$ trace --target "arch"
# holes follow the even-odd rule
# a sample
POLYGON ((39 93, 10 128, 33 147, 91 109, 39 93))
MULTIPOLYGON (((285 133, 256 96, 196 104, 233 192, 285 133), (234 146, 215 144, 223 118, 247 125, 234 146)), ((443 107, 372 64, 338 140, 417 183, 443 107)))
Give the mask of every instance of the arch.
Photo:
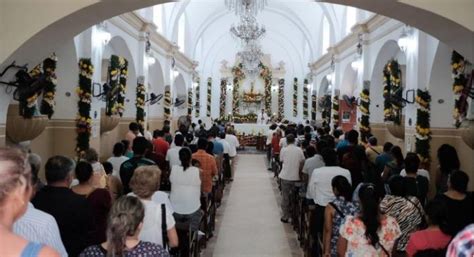
POLYGON ((356 84, 357 82, 357 71, 355 71, 352 67, 351 63, 348 63, 345 68, 344 71, 342 80, 339 86, 341 96, 342 95, 354 96, 354 92, 357 88, 356 84))
POLYGON ((326 95, 331 95, 331 86, 329 82, 326 77, 327 76, 324 76, 321 81, 318 93, 319 98, 320 97, 326 95))
POLYGON ((371 117, 371 122, 378 123, 383 123, 383 118, 384 116, 383 111, 384 107, 383 102, 383 77, 382 73, 385 65, 391 58, 396 58, 401 51, 396 41, 390 40, 383 45, 377 54, 376 57, 371 75, 370 91, 371 99, 370 109, 371 117))
MULTIPOLYGON (((157 95, 164 94, 165 83, 163 69, 161 64, 158 59, 154 64, 149 67, 148 72, 149 94, 153 93, 157 95)), ((161 100, 160 103, 148 107, 149 118, 154 118, 163 117, 164 113, 162 108, 163 100, 161 100)))
POLYGON ((179 117, 183 115, 187 115, 187 103, 186 105, 187 97, 187 93, 186 82, 183 75, 180 72, 177 77, 174 79, 172 91, 173 96, 172 101, 174 102, 178 100, 182 101, 184 99, 185 103, 178 107, 174 107, 172 113, 173 117, 179 117))
POLYGON ((124 57, 128 62, 128 74, 126 91, 125 108, 124 117, 135 117, 135 108, 126 108, 135 105, 136 93, 136 88, 137 78, 135 62, 133 56, 127 43, 122 37, 118 36, 114 36, 110 41, 104 48, 103 54, 103 58, 109 59, 112 54, 124 57))

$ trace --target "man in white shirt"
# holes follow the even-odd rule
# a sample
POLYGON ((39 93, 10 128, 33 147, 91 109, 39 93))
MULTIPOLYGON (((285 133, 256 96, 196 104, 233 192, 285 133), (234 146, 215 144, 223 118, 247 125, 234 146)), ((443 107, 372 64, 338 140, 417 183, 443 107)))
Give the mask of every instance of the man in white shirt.
POLYGON ((184 141, 184 136, 180 133, 176 134, 173 142, 175 146, 171 148, 167 151, 166 157, 166 161, 167 161, 169 165, 169 169, 171 170, 173 166, 177 165, 180 166, 181 162, 179 158, 179 152, 181 149, 183 145, 184 141))
MULTIPOLYGON (((428 171, 424 169, 418 169, 416 174, 420 176, 422 176, 428 179, 429 182, 430 180, 430 176, 428 171)), ((404 169, 402 169, 400 173, 400 176, 405 177, 407 176, 406 170, 404 169)))
POLYGON ((281 220, 283 223, 287 223, 290 216, 290 198, 294 191, 295 187, 295 182, 299 181, 300 179, 299 173, 302 169, 305 158, 304 154, 301 148, 297 147, 294 143, 295 143, 295 138, 293 134, 290 134, 286 136, 288 146, 282 149, 280 153, 280 160, 282 163, 282 169, 279 175, 281 181, 282 199, 281 206, 283 214, 281 220))
POLYGON ((258 117, 258 119, 257 123, 260 124, 266 124, 269 118, 267 114, 264 109, 261 109, 261 113, 259 113, 257 119, 258 117))
POLYGON ((231 165, 231 178, 230 180, 232 181, 234 176, 235 170, 235 165, 237 161, 237 148, 241 146, 240 145, 238 139, 234 134, 234 130, 230 127, 229 126, 226 130, 225 142, 226 141, 227 141, 229 145, 229 154, 231 165))
POLYGON ((121 166, 123 162, 127 161, 129 158, 123 155, 124 154, 126 150, 124 145, 120 142, 119 142, 114 145, 113 152, 113 156, 108 159, 107 161, 112 164, 113 168, 113 172, 112 175, 113 175, 120 179, 119 170, 120 172, 120 166, 121 166))

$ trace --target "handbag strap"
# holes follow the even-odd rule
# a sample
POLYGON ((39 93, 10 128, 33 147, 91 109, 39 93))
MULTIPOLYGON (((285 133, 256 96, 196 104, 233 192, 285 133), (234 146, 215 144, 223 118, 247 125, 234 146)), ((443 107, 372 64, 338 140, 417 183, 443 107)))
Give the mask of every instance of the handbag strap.
POLYGON ((407 197, 404 198, 409 202, 414 205, 418 212, 421 219, 421 223, 422 222, 426 219, 425 218, 419 207, 417 206, 415 202, 412 201, 407 197))
POLYGON ((167 249, 168 243, 167 229, 166 218, 166 206, 165 204, 161 204, 162 228, 162 234, 163 248, 166 249, 167 249))
POLYGON ((378 244, 382 249, 387 256, 391 256, 385 247, 379 242, 378 243, 378 244))
POLYGON ((379 152, 372 147, 370 146, 368 147, 378 155, 380 155, 380 152, 379 152))
POLYGON ((344 213, 332 202, 330 203, 329 203, 336 211, 343 219, 345 217, 344 213))

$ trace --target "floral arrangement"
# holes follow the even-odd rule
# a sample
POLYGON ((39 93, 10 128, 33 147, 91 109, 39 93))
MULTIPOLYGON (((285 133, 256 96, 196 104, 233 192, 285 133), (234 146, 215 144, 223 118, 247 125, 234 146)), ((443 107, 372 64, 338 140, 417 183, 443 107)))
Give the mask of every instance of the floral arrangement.
POLYGON ((339 115, 340 104, 339 101, 339 97, 338 95, 334 95, 332 103, 333 119, 333 126, 336 130, 339 125, 339 120, 340 122, 339 115))
POLYGON ((295 76, 293 86, 293 116, 296 117, 297 117, 298 113, 297 106, 298 108, 298 80, 295 76))
POLYGON ((57 58, 55 53, 48 58, 43 61, 43 73, 45 76, 45 84, 43 90, 43 97, 40 108, 40 113, 47 115, 50 120, 54 113, 55 101, 54 101, 57 83, 57 78, 55 73, 56 69, 57 62, 57 58))
POLYGON ((108 70, 109 74, 109 84, 112 92, 118 92, 117 98, 115 95, 110 95, 107 97, 106 116, 118 115, 122 116, 124 111, 125 92, 126 88, 126 83, 128 70, 128 62, 125 58, 115 55, 111 55, 110 61, 110 65, 108 70))
POLYGON ((220 116, 222 117, 226 115, 225 110, 226 100, 226 96, 227 80, 228 79, 224 78, 222 80, 221 78, 220 92, 221 90, 220 99, 220 116))
POLYGON ((169 121, 171 118, 171 96, 170 87, 168 84, 166 87, 165 85, 164 98, 164 118, 169 121))
POLYGON ((309 102, 308 103, 309 97, 309 90, 308 85, 309 87, 309 83, 308 79, 306 79, 304 80, 303 97, 303 118, 306 119, 308 118, 308 114, 309 102))
POLYGON ((284 93, 285 81, 282 77, 278 82, 278 114, 279 120, 282 120, 284 117, 284 93))
POLYGON ((212 79, 210 76, 207 81, 207 116, 210 117, 211 115, 211 109, 212 85, 212 79))
POLYGON ((235 66, 232 68, 233 80, 233 108, 232 113, 235 115, 239 113, 240 101, 240 99, 239 92, 242 81, 245 79, 245 75, 243 71, 243 67, 242 63, 239 63, 239 64, 235 66))
POLYGON ((146 89, 143 83, 143 78, 138 80, 136 90, 136 100, 135 104, 136 108, 136 122, 143 127, 144 127, 145 119, 145 97, 146 89))
POLYGON ((363 142, 367 142, 367 136, 370 135, 371 131, 370 122, 370 110, 369 112, 370 104, 370 90, 368 89, 363 89, 361 93, 360 94, 360 101, 359 110, 361 113, 361 117, 359 127, 361 138, 363 142))
POLYGON ((397 60, 391 59, 385 66, 383 71, 384 81, 384 90, 383 94, 384 98, 384 121, 391 121, 398 125, 402 124, 401 123, 401 119, 402 99, 403 88, 401 84, 401 71, 397 60))
POLYGON ((468 80, 465 72, 465 68, 468 63, 464 58, 464 57, 455 51, 453 50, 451 60, 453 83, 453 91, 455 99, 455 104, 453 112, 453 116, 455 123, 456 128, 459 128, 462 122, 466 116, 468 107, 467 101, 462 99, 461 97, 468 80))
POLYGON ((192 116, 193 100, 193 94, 192 89, 189 89, 188 92, 187 105, 188 103, 187 108, 188 106, 187 111, 187 112, 190 117, 192 117, 191 114, 192 116))
POLYGON ((196 80, 196 104, 195 117, 198 118, 200 117, 200 77, 197 77, 196 80))
POLYGON ((270 114, 271 116, 271 95, 272 75, 272 71, 266 66, 265 66, 261 61, 259 65, 260 71, 260 77, 264 80, 264 84, 265 98, 264 96, 265 110, 269 116, 270 114))
MULTIPOLYGON (((36 113, 37 115, 37 100, 39 96, 39 92, 28 92, 28 94, 20 94, 19 101, 20 116, 21 115, 27 119, 32 118, 36 113)), ((30 71, 29 72, 29 76, 33 79, 38 79, 42 75, 41 70, 41 66, 37 65, 30 71)))
POLYGON ((331 121, 331 117, 330 113, 331 109, 331 97, 330 95, 326 95, 322 97, 321 96, 320 100, 322 107, 322 117, 323 121, 322 126, 324 127, 328 127, 331 121))
POLYGON ((430 142, 431 138, 430 121, 430 108, 431 96, 428 90, 424 91, 419 89, 417 91, 416 102, 418 106, 417 110, 416 131, 416 137, 415 150, 418 154, 422 163, 430 163, 430 142))
POLYGON ((78 115, 76 119, 76 129, 77 135, 76 152, 78 156, 81 156, 85 150, 89 149, 89 141, 91 133, 92 121, 90 114, 91 108, 91 101, 92 77, 94 70, 94 68, 91 62, 91 59, 82 58, 79 62, 79 85, 76 91, 79 99, 78 104, 78 115))
POLYGON ((311 119, 314 120, 316 120, 317 110, 317 98, 316 94, 314 94, 311 96, 312 104, 311 119))
POLYGON ((244 115, 236 114, 238 115, 233 115, 232 117, 235 123, 256 123, 257 121, 257 114, 253 113, 249 113, 249 114, 244 115))

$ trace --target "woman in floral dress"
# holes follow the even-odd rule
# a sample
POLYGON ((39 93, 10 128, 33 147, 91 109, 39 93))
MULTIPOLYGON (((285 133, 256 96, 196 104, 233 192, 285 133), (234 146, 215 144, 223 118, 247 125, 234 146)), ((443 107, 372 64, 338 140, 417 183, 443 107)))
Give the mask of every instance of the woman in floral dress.
POLYGON ((347 216, 345 221, 340 230, 340 236, 337 245, 337 252, 339 256, 354 257, 382 257, 389 256, 392 251, 395 241, 401 234, 400 229, 395 219, 389 216, 381 214, 379 207, 380 200, 377 196, 374 185, 367 184, 362 186, 359 192, 359 196, 361 207, 361 211, 359 215, 355 216, 347 216))

